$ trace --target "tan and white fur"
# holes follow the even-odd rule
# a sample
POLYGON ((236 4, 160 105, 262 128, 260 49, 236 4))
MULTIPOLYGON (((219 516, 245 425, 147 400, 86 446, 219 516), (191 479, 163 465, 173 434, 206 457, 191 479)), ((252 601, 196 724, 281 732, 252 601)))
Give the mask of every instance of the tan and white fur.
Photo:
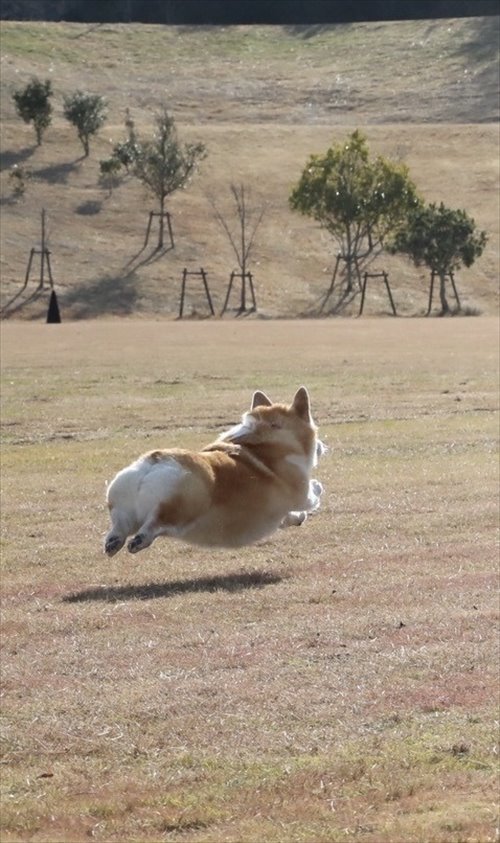
POLYGON ((309 395, 305 387, 300 387, 290 405, 274 404, 261 390, 254 393, 250 411, 243 415, 241 423, 224 433, 213 443, 198 452, 179 449, 158 450, 149 452, 118 473, 107 488, 107 500, 112 526, 106 536, 104 550, 111 557, 122 548, 129 537, 128 550, 135 553, 149 546, 159 536, 167 536, 202 546, 238 547, 250 544, 269 535, 281 526, 300 525, 310 512, 318 508, 323 489, 319 482, 311 478, 311 473, 324 449, 311 416, 309 395))

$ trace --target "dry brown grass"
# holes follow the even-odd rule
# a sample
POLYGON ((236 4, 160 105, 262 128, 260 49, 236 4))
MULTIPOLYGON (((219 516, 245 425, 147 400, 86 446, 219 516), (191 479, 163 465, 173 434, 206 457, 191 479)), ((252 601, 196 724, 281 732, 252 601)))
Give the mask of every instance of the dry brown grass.
POLYGON ((497 605, 498 471, 498 324, 491 318, 461 320, 377 320, 321 322, 179 323, 116 320, 51 326, 10 322, 2 326, 3 429, 2 484, 2 673, 3 687, 2 842, 75 843, 93 838, 104 841, 340 841, 353 839, 379 843, 483 843, 494 840, 497 806, 496 718, 498 697, 497 605), (164 540, 138 557, 123 553, 108 561, 100 547, 107 524, 103 483, 131 458, 151 446, 200 446, 236 420, 256 386, 283 400, 303 381, 309 385, 321 434, 331 448, 317 470, 326 487, 324 507, 301 529, 285 531, 245 551, 207 552, 164 540))
MULTIPOLYGON (((62 24, 2 22, 2 232, 2 307, 14 297, 24 279, 30 248, 38 245, 41 207, 48 212, 53 269, 65 319, 115 315, 172 317, 177 314, 182 268, 205 266, 218 310, 222 305, 234 259, 226 239, 214 220, 206 194, 214 194, 221 207, 229 199, 228 183, 244 181, 269 208, 257 242, 253 265, 259 310, 263 316, 293 316, 315 312, 328 286, 334 258, 331 240, 308 219, 291 213, 286 201, 310 154, 345 138, 356 127, 366 132, 372 152, 405 161, 426 200, 466 209, 490 236, 483 258, 457 276, 464 306, 492 315, 498 307, 499 204, 498 174, 498 18, 462 20, 421 21, 343 26, 298 35, 279 27, 238 27, 219 30, 118 25, 96 27, 62 24), (150 134, 155 110, 163 99, 171 109, 183 139, 205 141, 209 155, 189 189, 171 199, 176 249, 159 255, 141 251, 150 203, 139 185, 128 180, 109 197, 98 185, 99 160, 108 157, 113 143, 124 136, 125 107, 129 107, 140 131, 150 134), (84 161, 76 134, 61 116, 62 95, 79 87, 103 94, 110 102, 109 120, 84 161), (33 132, 15 115, 11 94, 34 74, 54 80, 55 118, 41 149, 33 149, 33 132), (23 200, 13 203, 7 174, 15 162, 32 169, 34 177, 23 200)), ((385 257, 373 268, 388 269, 398 310, 404 315, 423 314, 427 304, 429 276, 402 259, 385 257)), ((390 309, 384 291, 375 284, 368 290, 367 314, 386 314, 390 309)), ((46 297, 9 312, 14 316, 31 319, 46 315, 46 297)), ((187 312, 205 316, 207 303, 190 288, 187 312)))

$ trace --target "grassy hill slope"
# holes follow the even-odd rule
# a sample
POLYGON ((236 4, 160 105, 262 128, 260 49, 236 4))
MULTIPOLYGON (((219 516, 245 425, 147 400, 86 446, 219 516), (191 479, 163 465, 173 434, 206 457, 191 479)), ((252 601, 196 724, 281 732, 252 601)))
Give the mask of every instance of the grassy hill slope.
MULTIPOLYGON (((314 312, 329 283, 334 262, 333 243, 310 221, 289 212, 287 198, 309 155, 345 138, 355 127, 366 132, 372 152, 404 160, 425 199, 466 209, 489 234, 487 250, 477 264, 457 277, 463 303, 484 313, 496 312, 499 239, 498 168, 498 18, 301 27, 170 28, 157 26, 2 23, 2 265, 1 304, 5 307, 22 286, 31 247, 39 245, 40 211, 47 209, 52 268, 65 318, 119 315, 172 316, 177 313, 182 269, 205 267, 217 309, 221 306, 234 260, 226 237, 214 220, 208 194, 231 215, 229 185, 232 180, 251 186, 256 204, 267 203, 268 210, 256 244, 253 266, 259 312, 270 317, 314 312), (176 249, 160 254, 141 251, 149 210, 156 207, 138 183, 128 179, 109 196, 98 184, 99 161, 110 154, 111 144, 124 137, 123 121, 128 107, 140 133, 150 134, 158 104, 165 103, 175 117, 181 140, 203 140, 209 155, 189 187, 170 202, 176 249), (62 117, 62 96, 79 88, 104 95, 109 103, 108 121, 84 160, 74 131, 62 117), (34 147, 34 133, 16 116, 11 95, 34 75, 53 79, 55 116, 41 148, 34 147), (14 164, 28 168, 33 176, 23 199, 14 202, 8 176, 14 164)), ((402 259, 382 257, 377 268, 388 269, 398 310, 403 314, 423 313, 427 303, 429 277, 402 259)), ((40 318, 46 307, 46 296, 25 303, 21 296, 7 312, 16 317, 40 318)), ((388 313, 388 301, 374 282, 367 296, 366 313, 388 313)), ((204 315, 206 308, 192 281, 187 311, 204 315)), ((25 293, 36 292, 38 266, 25 293)))

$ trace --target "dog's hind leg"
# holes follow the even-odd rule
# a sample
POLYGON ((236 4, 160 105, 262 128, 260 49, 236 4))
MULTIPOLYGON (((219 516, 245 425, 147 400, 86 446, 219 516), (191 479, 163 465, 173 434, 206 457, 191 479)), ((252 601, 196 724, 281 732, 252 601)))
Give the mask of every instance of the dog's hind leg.
POLYGON ((104 551, 110 557, 116 554, 124 545, 128 535, 130 535, 131 529, 130 519, 124 511, 114 507, 110 509, 111 524, 111 528, 106 535, 104 543, 104 551))
POLYGON ((167 536, 180 538, 184 533, 185 528, 192 519, 186 511, 186 501, 175 495, 162 502, 154 514, 152 514, 137 528, 137 532, 127 545, 129 552, 136 553, 150 546, 158 536, 167 536))
POLYGON ((135 536, 128 542, 127 547, 130 553, 136 553, 150 546, 158 534, 146 526, 148 525, 144 525, 135 536))
POLYGON ((137 532, 132 539, 128 542, 127 547, 130 553, 136 553, 150 546, 157 537, 161 535, 173 535, 168 526, 159 524, 156 518, 152 518, 147 520, 144 524, 140 526, 137 532))

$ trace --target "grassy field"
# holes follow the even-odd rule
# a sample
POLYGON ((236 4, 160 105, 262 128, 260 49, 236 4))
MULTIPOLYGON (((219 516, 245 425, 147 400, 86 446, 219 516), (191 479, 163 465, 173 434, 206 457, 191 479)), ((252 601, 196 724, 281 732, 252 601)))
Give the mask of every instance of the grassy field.
POLYGON ((498 323, 492 318, 475 319, 210 322, 90 321, 51 326, 10 321, 2 326, 3 433, 2 468, 2 842, 81 843, 85 840, 304 843, 351 840, 386 843, 485 843, 495 840, 498 801, 498 603, 496 598, 498 519, 498 323), (205 551, 162 539, 138 557, 123 552, 109 561, 101 551, 108 518, 104 504, 105 482, 134 456, 155 446, 200 447, 238 419, 256 387, 287 401, 301 382, 309 386, 320 434, 330 447, 317 472, 326 489, 323 508, 300 529, 284 531, 244 551, 205 551))
MULTIPOLYGON (((178 309, 182 269, 206 268, 217 311, 222 305, 234 259, 227 237, 216 223, 208 197, 212 196, 229 219, 233 213, 228 184, 242 182, 251 189, 256 206, 268 208, 256 242, 252 263, 260 315, 273 318, 315 314, 330 282, 337 247, 313 222, 289 211, 288 197, 310 156, 346 139, 356 127, 366 133, 371 152, 405 162, 424 199, 467 210, 489 237, 484 254, 471 268, 457 274, 462 305, 488 315, 497 313, 499 251, 498 18, 404 21, 302 29, 282 27, 179 28, 150 26, 2 22, 1 155, 0 184, 2 203, 0 303, 6 316, 37 320, 46 312, 46 295, 29 300, 38 283, 38 265, 24 297, 9 305, 23 283, 31 247, 39 247, 41 210, 46 208, 53 272, 65 319, 133 315, 143 318, 176 316, 178 309), (99 161, 110 156, 113 144, 125 138, 124 119, 128 107, 141 135, 151 136, 155 112, 163 101, 174 116, 181 140, 205 142, 209 155, 188 188, 173 196, 170 204, 176 245, 172 251, 141 250, 152 200, 135 180, 127 179, 109 195, 99 184, 99 161), (62 118, 62 96, 79 88, 103 95, 109 103, 108 119, 85 160, 75 130, 62 118), (34 146, 34 131, 17 117, 11 95, 34 75, 51 79, 54 90, 54 118, 40 149, 34 146), (9 176, 14 165, 32 172, 24 197, 16 202, 9 176)), ((388 270, 398 311, 403 315, 422 315, 427 307, 429 275, 402 258, 382 256, 373 270, 388 270)), ((372 284, 367 294, 366 313, 381 315, 391 312, 383 285, 372 284)), ((207 313, 206 303, 192 282, 185 312, 200 317, 207 313)))

